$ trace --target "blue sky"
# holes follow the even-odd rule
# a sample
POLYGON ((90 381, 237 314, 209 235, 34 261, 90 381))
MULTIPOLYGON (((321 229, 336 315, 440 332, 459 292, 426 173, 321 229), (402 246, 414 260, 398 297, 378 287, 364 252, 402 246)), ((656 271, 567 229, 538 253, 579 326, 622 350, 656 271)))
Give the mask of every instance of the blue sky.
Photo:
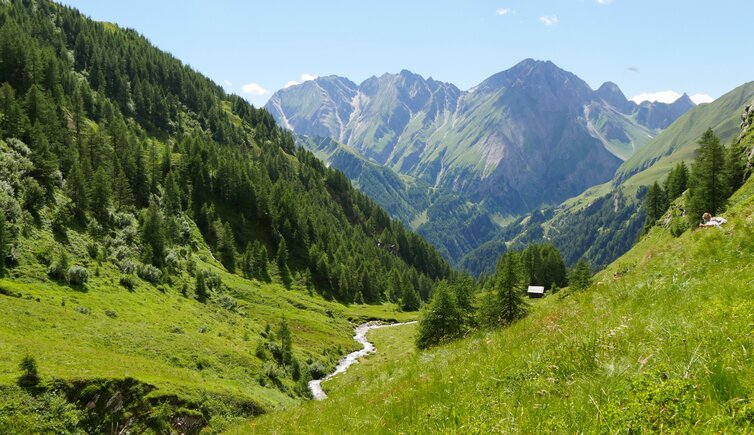
POLYGON ((748 54, 754 44, 754 0, 496 0, 435 1, 387 0, 252 1, 234 0, 64 0, 96 20, 111 21, 144 34, 152 43, 171 53, 204 74, 260 107, 277 89, 312 77, 333 74, 348 77, 358 83, 373 75, 405 69, 467 89, 526 58, 549 60, 586 80, 594 89, 607 80, 617 83, 628 97, 648 93, 672 100, 674 93, 703 94, 715 98, 754 78, 754 56, 748 54))

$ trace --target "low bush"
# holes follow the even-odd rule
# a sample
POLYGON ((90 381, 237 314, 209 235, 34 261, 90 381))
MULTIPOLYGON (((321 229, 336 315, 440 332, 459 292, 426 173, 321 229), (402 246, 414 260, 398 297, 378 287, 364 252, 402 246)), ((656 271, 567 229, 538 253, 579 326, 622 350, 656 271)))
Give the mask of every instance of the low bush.
POLYGON ((162 276, 162 271, 154 266, 146 264, 148 265, 143 265, 139 268, 138 275, 141 278, 153 284, 159 282, 162 276))
POLYGON ((85 267, 79 266, 71 266, 66 273, 66 278, 69 284, 74 285, 84 285, 88 280, 89 276, 88 271, 85 267))
POLYGON ((129 290, 133 290, 135 288, 136 284, 136 278, 132 275, 124 275, 120 277, 119 281, 120 285, 129 290))

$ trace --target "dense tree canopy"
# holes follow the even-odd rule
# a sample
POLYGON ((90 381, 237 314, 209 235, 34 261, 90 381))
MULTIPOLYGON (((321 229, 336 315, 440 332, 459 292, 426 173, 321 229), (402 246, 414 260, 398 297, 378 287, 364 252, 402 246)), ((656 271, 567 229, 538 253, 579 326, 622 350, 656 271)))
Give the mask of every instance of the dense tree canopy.
MULTIPOLYGON (((157 50, 135 31, 86 20, 78 11, 46 1, 5 3, 0 9, 0 139, 18 140, 22 147, 12 153, 15 160, 28 159, 29 169, 18 173, 23 180, 12 194, 28 211, 63 207, 55 193, 62 190, 70 200, 73 220, 78 229, 106 234, 119 213, 136 215, 141 232, 138 259, 169 272, 168 255, 188 239, 186 221, 194 221, 216 257, 227 269, 255 279, 269 279, 267 265, 272 252, 280 270, 303 276, 323 295, 350 303, 359 298, 372 303, 388 297, 390 272, 397 270, 406 288, 394 295, 397 299, 406 294, 413 309, 412 296, 429 299, 434 281, 448 277, 451 270, 435 249, 355 189, 343 174, 327 167, 311 153, 295 147, 291 133, 277 126, 268 112, 255 108, 238 96, 226 94, 222 88, 165 52, 157 50)), ((20 214, 6 212, 7 227, 16 228, 20 214)))

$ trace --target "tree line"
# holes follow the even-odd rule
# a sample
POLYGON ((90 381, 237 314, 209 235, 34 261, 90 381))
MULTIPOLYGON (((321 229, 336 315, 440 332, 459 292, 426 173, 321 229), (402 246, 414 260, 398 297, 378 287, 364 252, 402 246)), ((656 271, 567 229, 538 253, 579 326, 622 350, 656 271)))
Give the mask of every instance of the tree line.
POLYGON ((455 275, 449 280, 438 283, 430 302, 425 309, 420 323, 416 343, 419 348, 425 348, 460 337, 475 329, 488 329, 507 326, 527 315, 530 306, 526 299, 527 288, 532 285, 543 286, 549 293, 555 293, 570 283, 573 289, 582 290, 590 285, 592 273, 588 261, 581 259, 571 271, 567 270, 558 250, 551 244, 532 244, 522 251, 509 250, 499 257, 494 274, 476 281, 467 275, 455 275))

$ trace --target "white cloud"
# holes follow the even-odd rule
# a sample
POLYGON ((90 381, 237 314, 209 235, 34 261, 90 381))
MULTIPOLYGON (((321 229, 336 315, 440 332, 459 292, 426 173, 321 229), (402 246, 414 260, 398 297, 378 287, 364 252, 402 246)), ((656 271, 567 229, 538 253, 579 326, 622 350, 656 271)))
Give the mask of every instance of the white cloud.
POLYGON ((300 76, 301 81, 307 81, 314 80, 319 77, 318 76, 307 73, 305 73, 300 76))
POLYGON ((690 98, 694 103, 698 105, 700 104, 713 102, 715 99, 709 95, 707 94, 697 94, 690 96, 690 98))
POLYGON ((301 82, 294 81, 290 81, 283 87, 286 88, 287 88, 301 84, 299 83, 301 82))
POLYGON ((244 93, 259 96, 266 95, 269 91, 256 83, 249 83, 242 86, 241 88, 244 93))
POLYGON ((559 21, 558 17, 555 15, 549 15, 547 16, 542 16, 538 19, 547 26, 556 25, 559 21))
POLYGON ((494 12, 499 16, 504 16, 510 14, 512 11, 508 8, 499 8, 494 12))
POLYGON ((224 85, 227 87, 232 87, 233 85, 233 84, 230 80, 226 79, 224 81, 224 85))
POLYGON ((610 4, 614 1, 612 0, 597 0, 595 1, 599 4, 610 4))
POLYGON ((669 103, 673 103, 683 95, 679 93, 671 90, 669 90, 650 93, 643 93, 635 96, 629 99, 638 104, 644 101, 654 102, 669 103))

